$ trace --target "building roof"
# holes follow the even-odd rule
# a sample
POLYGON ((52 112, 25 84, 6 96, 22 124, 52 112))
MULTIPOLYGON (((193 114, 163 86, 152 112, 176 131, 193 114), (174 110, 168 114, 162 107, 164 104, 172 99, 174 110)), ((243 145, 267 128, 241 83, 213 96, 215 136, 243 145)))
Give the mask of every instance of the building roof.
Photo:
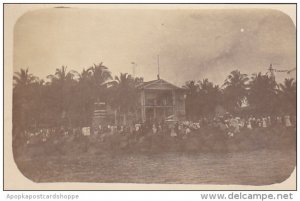
POLYGON ((172 89, 179 90, 183 90, 183 89, 162 79, 156 79, 158 80, 147 81, 149 82, 144 82, 138 85, 137 88, 140 89, 152 89, 165 90, 172 89))

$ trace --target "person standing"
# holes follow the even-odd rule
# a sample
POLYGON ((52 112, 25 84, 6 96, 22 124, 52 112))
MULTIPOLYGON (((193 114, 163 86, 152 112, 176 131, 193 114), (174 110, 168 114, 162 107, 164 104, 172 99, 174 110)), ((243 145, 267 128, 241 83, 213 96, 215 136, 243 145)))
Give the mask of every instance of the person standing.
POLYGON ((291 127, 292 125, 290 120, 290 116, 289 115, 285 115, 284 118, 284 122, 286 127, 291 127))

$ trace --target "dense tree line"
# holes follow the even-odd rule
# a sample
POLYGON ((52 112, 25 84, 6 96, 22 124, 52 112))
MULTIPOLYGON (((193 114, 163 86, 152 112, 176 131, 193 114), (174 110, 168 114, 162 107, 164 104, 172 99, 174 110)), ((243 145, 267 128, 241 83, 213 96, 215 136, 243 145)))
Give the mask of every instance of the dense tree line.
POLYGON ((215 85, 206 79, 197 82, 193 81, 188 81, 184 87, 187 89, 186 107, 187 117, 193 120, 212 115, 214 115, 215 109, 218 105, 224 107, 227 112, 238 115, 247 115, 260 116, 273 115, 296 114, 296 81, 292 78, 286 78, 283 83, 276 83, 275 78, 266 74, 259 73, 248 76, 247 74, 243 74, 237 70, 230 73, 222 86, 215 85))
MULTIPOLYGON (((30 73, 28 69, 22 69, 14 74, 13 103, 13 127, 14 131, 27 129, 31 127, 71 126, 85 126, 90 124, 94 107, 94 102, 99 101, 107 102, 115 110, 124 117, 124 123, 128 113, 135 111, 137 100, 136 85, 144 81, 142 78, 135 78, 126 73, 122 73, 118 76, 113 77, 109 69, 101 63, 83 70, 79 73, 71 70, 64 66, 55 70, 54 74, 47 76, 47 81, 42 80, 30 73)), ((277 115, 296 112, 296 82, 292 79, 285 79, 284 83, 278 84, 275 79, 267 75, 260 73, 249 76, 236 70, 230 73, 222 86, 215 85, 207 79, 196 81, 189 81, 185 84, 186 92, 186 113, 188 119, 195 119, 205 116, 213 115, 215 108, 219 105, 223 107, 228 111, 232 113, 241 113, 243 108, 247 108, 247 112, 256 115, 277 115)))
POLYGON ((125 114, 134 109, 136 102, 136 96, 135 85, 141 82, 143 78, 134 78, 127 74, 122 73, 114 79, 107 67, 101 63, 87 69, 83 69, 81 73, 74 71, 68 71, 68 68, 64 66, 55 70, 55 74, 47 76, 48 81, 46 82, 30 73, 28 69, 22 69, 14 74, 13 103, 13 127, 15 131, 27 129, 31 127, 35 127, 70 126, 86 126, 90 124, 94 108, 94 103, 99 101, 104 102, 108 102, 114 109, 123 114, 125 114))

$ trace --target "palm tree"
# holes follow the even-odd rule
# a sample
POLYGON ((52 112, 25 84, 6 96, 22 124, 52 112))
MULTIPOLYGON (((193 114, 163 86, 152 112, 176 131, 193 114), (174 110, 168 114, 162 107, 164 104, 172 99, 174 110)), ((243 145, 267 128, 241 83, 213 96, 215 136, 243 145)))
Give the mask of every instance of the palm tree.
POLYGON ((225 86, 224 92, 225 96, 226 104, 230 110, 235 110, 240 107, 241 107, 247 95, 247 83, 249 79, 247 75, 248 74, 243 74, 239 72, 241 71, 236 70, 232 71, 225 81, 223 85, 224 88, 225 86))
POLYGON ((186 82, 184 86, 182 87, 185 88, 187 90, 188 94, 196 94, 197 91, 199 87, 199 85, 194 82, 196 81, 191 80, 193 81, 190 81, 186 82))
POLYGON ((14 83, 13 94, 13 146, 15 147, 16 146, 24 140, 24 136, 22 135, 22 131, 27 128, 30 124, 32 119, 31 111, 31 106, 36 104, 32 104, 32 100, 35 94, 33 84, 37 81, 37 77, 36 77, 29 73, 28 67, 27 69, 20 69, 20 71, 19 72, 15 72, 13 78, 14 83))
POLYGON ((129 112, 131 112, 135 111, 137 96, 136 87, 135 89, 136 84, 135 79, 130 75, 126 73, 120 73, 120 76, 115 76, 115 81, 116 83, 113 88, 112 102, 114 106, 117 110, 123 114, 123 124, 127 124, 127 116, 129 112))
POLYGON ((274 79, 266 75, 264 75, 260 73, 256 74, 252 74, 251 80, 249 84, 249 88, 247 98, 249 104, 250 104, 251 108, 253 108, 257 114, 268 115, 272 113, 276 113, 278 108, 277 106, 278 102, 277 89, 277 84, 274 79))
POLYGON ((186 100, 186 114, 188 118, 194 120, 197 118, 198 118, 201 108, 199 105, 199 85, 194 82, 196 81, 187 81, 183 87, 184 88, 185 88, 187 93, 186 100))
POLYGON ((212 82, 210 82, 207 78, 205 79, 201 80, 203 81, 198 81, 199 85, 199 87, 202 91, 203 89, 203 92, 207 94, 208 92, 209 94, 209 91, 213 90, 214 86, 212 82))
POLYGON ((84 68, 81 73, 79 73, 75 71, 74 73, 78 76, 78 80, 79 82, 86 81, 90 80, 92 75, 91 71, 87 70, 84 68))
POLYGON ((296 109, 297 89, 295 80, 292 78, 286 78, 283 84, 279 84, 280 92, 279 90, 281 101, 281 107, 283 107, 286 111, 287 112, 293 112, 293 114, 296 110, 296 109))
POLYGON ((72 97, 74 96, 74 89, 76 85, 76 80, 74 79, 75 71, 67 71, 67 66, 62 66, 61 68, 57 68, 54 75, 48 75, 47 78, 51 80, 51 86, 52 88, 51 92, 55 94, 52 95, 56 98, 57 105, 56 103, 57 111, 61 114, 59 122, 63 122, 63 124, 72 124, 70 114, 67 113, 70 111, 68 111, 71 105, 74 100, 72 97))
POLYGON ((142 77, 135 77, 134 80, 136 85, 138 85, 144 82, 144 78, 142 77))
POLYGON ((74 103, 73 110, 77 115, 77 121, 81 126, 85 126, 88 125, 91 120, 92 116, 91 114, 92 114, 94 108, 94 104, 96 100, 97 96, 98 95, 93 92, 97 91, 94 89, 94 85, 92 81, 92 71, 90 70, 83 69, 80 74, 79 72, 74 73, 78 76, 78 84, 76 88, 76 91, 74 103))
POLYGON ((51 79, 52 82, 58 82, 63 83, 67 81, 72 80, 74 78, 74 74, 76 73, 75 71, 71 71, 67 72, 67 66, 62 66, 61 68, 57 68, 54 75, 48 75, 47 78, 51 79))
POLYGON ((15 74, 13 77, 14 82, 13 95, 13 99, 14 109, 19 108, 20 116, 23 121, 24 125, 25 120, 29 120, 24 116, 26 112, 25 111, 31 98, 32 98, 32 93, 34 92, 33 88, 33 84, 38 81, 37 77, 36 77, 29 73, 28 67, 26 70, 22 69, 21 68, 19 72, 15 72, 15 74))
POLYGON ((31 74, 29 72, 28 68, 26 69, 20 69, 20 71, 19 72, 15 72, 15 75, 13 77, 14 83, 14 87, 24 87, 29 85, 34 82, 37 78, 31 74))
POLYGON ((221 98, 221 91, 218 85, 215 85, 207 79, 203 79, 202 81, 198 81, 199 85, 199 97, 200 97, 198 102, 199 102, 201 110, 201 113, 206 115, 213 114, 215 109, 217 105, 220 105, 222 101, 221 98))
POLYGON ((102 86, 109 82, 113 80, 111 73, 106 66, 105 67, 101 61, 101 63, 97 65, 95 64, 87 70, 92 72, 92 77, 93 83, 97 86, 102 86))
POLYGON ((94 90, 94 94, 96 98, 97 101, 106 101, 105 93, 107 93, 107 90, 106 90, 113 80, 111 73, 106 66, 104 66, 102 62, 101 63, 97 65, 95 64, 91 67, 86 70, 90 72, 91 72, 91 84, 93 85, 92 89, 94 90))
POLYGON ((288 94, 295 94, 296 92, 296 83, 294 79, 292 78, 287 78, 284 80, 284 84, 279 84, 280 88, 281 89, 283 93, 288 94))
POLYGON ((133 85, 135 80, 130 74, 126 73, 120 73, 120 74, 119 78, 118 76, 115 76, 115 79, 119 85, 119 86, 124 87, 126 88, 131 86, 133 85))

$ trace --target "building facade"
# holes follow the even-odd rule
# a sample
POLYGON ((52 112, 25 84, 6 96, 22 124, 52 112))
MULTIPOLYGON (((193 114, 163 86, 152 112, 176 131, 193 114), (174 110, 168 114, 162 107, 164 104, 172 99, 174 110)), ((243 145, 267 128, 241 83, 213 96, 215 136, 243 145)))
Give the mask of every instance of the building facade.
POLYGON ((162 79, 158 79, 148 82, 144 82, 137 86, 139 96, 137 112, 138 118, 142 122, 153 122, 157 121, 158 122, 167 120, 174 121, 181 120, 185 119, 185 90, 170 83, 162 79))

